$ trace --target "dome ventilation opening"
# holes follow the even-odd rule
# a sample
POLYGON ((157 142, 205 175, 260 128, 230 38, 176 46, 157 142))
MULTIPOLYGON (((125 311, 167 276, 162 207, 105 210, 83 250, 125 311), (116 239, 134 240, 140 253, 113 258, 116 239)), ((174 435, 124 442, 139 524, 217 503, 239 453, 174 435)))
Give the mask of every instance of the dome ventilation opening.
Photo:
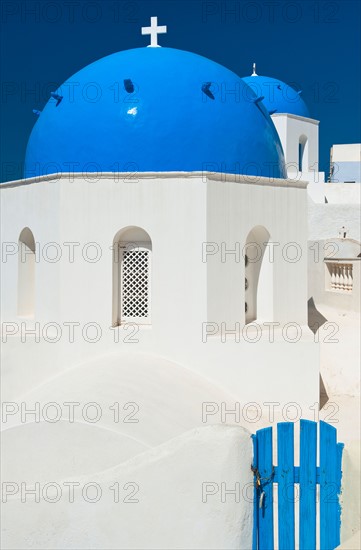
POLYGON ((57 108, 63 99, 63 96, 60 95, 54 92, 50 92, 52 93, 50 94, 52 98, 56 100, 56 106, 57 108))
POLYGON ((208 82, 202 85, 202 92, 206 95, 211 99, 214 100, 215 98, 213 94, 210 89, 212 83, 210 82, 208 82))
POLYGON ((134 89, 135 90, 133 82, 132 83, 131 79, 124 79, 124 87, 127 93, 130 93, 128 94, 134 93, 134 89))

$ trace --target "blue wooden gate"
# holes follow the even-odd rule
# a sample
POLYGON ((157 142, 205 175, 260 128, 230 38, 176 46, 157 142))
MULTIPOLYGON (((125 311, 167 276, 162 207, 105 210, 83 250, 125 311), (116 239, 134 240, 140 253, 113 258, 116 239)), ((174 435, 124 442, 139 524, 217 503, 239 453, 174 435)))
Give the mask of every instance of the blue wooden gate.
POLYGON ((276 547, 280 550, 295 550, 295 522, 298 518, 298 548, 302 550, 334 550, 340 543, 340 519, 341 511, 339 501, 341 486, 341 464, 343 444, 337 442, 337 433, 334 427, 324 422, 319 422, 319 439, 317 435, 317 423, 306 420, 300 420, 300 447, 299 466, 294 466, 294 422, 277 423, 277 465, 273 464, 272 427, 258 430, 253 437, 254 449, 254 461, 253 468, 255 485, 254 496, 254 517, 253 550, 272 550, 276 547), (278 544, 275 545, 273 487, 276 483, 278 487, 277 495, 278 507, 278 544), (299 514, 295 519, 295 496, 298 500, 299 514), (319 524, 319 543, 316 547, 316 531, 319 524), (319 451, 319 467, 317 463, 317 447, 319 451), (319 499, 315 489, 319 483, 319 499), (295 484, 298 484, 298 491, 295 495, 295 484), (316 501, 319 500, 319 510, 316 501))

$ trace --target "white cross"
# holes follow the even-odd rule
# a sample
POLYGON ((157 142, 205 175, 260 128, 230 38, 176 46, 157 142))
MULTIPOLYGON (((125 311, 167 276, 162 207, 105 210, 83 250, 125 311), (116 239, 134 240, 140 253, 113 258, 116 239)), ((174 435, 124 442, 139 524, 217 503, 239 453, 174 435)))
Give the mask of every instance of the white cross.
POLYGON ((151 42, 149 46, 147 47, 160 47, 158 44, 158 34, 162 34, 167 32, 167 26, 158 26, 158 18, 156 17, 151 17, 151 26, 149 27, 142 27, 141 32, 142 30, 142 35, 150 35, 151 37, 151 42))

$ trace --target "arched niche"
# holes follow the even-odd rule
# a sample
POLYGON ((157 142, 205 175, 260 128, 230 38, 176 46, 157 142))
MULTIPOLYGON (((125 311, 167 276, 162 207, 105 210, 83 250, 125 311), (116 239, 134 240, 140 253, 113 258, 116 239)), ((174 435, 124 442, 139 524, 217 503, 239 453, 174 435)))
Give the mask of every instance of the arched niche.
POLYGON ((112 325, 116 326, 127 323, 151 324, 151 269, 152 243, 149 235, 143 228, 132 226, 118 230, 113 240, 113 264, 112 268, 113 280, 112 305, 112 325))
POLYGON ((270 239, 270 234, 264 226, 255 226, 248 234, 245 246, 245 316, 246 324, 256 320, 259 321, 273 321, 273 259, 269 245, 270 239))
POLYGON ((307 136, 303 135, 302 134, 299 138, 298 153, 298 167, 300 172, 304 172, 309 170, 308 145, 308 140, 307 136))
POLYGON ((18 312, 18 316, 25 317, 33 317, 35 308, 35 278, 36 252, 34 235, 30 229, 27 227, 21 231, 18 242, 18 303, 17 308, 18 312))

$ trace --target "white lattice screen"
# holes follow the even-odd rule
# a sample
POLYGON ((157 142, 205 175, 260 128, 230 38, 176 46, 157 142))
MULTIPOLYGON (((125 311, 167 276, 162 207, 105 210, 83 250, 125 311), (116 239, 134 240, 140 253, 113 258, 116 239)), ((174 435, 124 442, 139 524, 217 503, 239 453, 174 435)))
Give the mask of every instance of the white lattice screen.
POLYGON ((121 321, 136 321, 146 323, 150 323, 150 250, 142 246, 134 246, 130 247, 124 247, 122 251, 121 271, 120 292, 120 299, 121 321))

